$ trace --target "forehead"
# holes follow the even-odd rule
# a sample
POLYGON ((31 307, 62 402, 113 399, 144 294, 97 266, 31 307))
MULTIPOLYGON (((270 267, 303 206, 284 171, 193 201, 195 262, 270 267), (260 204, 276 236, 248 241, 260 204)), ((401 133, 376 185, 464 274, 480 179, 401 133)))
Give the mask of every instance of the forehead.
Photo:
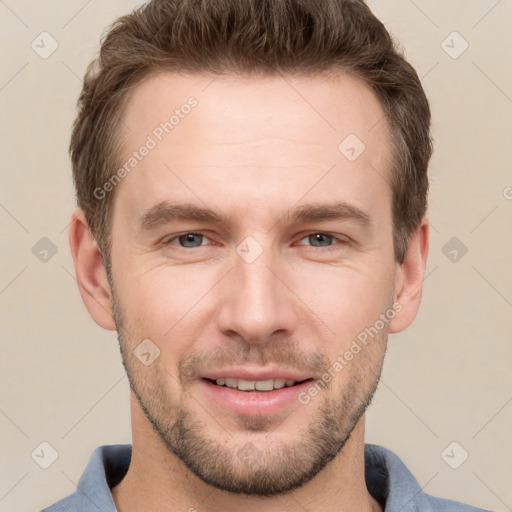
POLYGON ((349 187, 355 185, 362 191, 370 186, 389 187, 390 158, 391 152, 389 130, 383 110, 376 96, 361 80, 345 74, 299 77, 284 76, 260 77, 189 75, 163 73, 147 79, 134 90, 127 104, 123 119, 127 128, 124 139, 124 163, 143 146, 151 147, 137 162, 117 190, 135 207, 147 208, 158 202, 168 200, 170 194, 193 195, 215 199, 220 186, 238 187, 238 191, 249 201, 289 191, 291 200, 297 200, 301 191, 333 169, 323 184, 327 188, 338 185, 339 178, 349 187))
MULTIPOLYGON (((388 129, 383 110, 377 97, 363 81, 345 73, 299 77, 285 76, 243 77, 232 75, 214 77, 202 74, 186 75, 167 72, 149 77, 136 87, 129 99, 124 116, 128 142, 137 143, 136 137, 142 133, 151 133, 158 124, 169 120, 174 113, 181 120, 187 109, 187 99, 194 98, 198 105, 194 109, 194 132, 200 131, 201 142, 246 142, 251 135, 258 137, 262 135, 273 136, 283 139, 287 133, 291 138, 308 142, 319 142, 323 148, 330 147, 349 133, 356 134, 364 143, 373 144, 383 135, 387 135, 388 129), (311 129, 305 131, 305 125, 309 125, 311 129), (225 140, 229 133, 230 141, 225 140)), ((172 138, 181 142, 193 135, 186 125, 191 123, 181 123, 174 119, 172 138)))

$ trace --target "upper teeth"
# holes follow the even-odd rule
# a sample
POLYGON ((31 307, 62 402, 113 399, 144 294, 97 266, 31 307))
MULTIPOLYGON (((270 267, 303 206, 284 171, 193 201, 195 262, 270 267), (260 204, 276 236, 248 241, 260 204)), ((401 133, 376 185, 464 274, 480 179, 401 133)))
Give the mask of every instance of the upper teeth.
POLYGON ((215 381, 219 385, 225 385, 232 388, 237 388, 244 391, 251 390, 269 391, 275 389, 279 389, 285 386, 291 386, 295 384, 295 380, 275 379, 271 379, 258 381, 254 381, 232 378, 220 378, 215 381))

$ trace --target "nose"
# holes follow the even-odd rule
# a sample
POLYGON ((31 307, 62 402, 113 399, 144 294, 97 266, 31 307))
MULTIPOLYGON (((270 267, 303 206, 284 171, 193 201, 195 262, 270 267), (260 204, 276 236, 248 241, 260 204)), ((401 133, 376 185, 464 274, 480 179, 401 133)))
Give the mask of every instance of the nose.
POLYGON ((255 344, 267 343, 271 337, 278 335, 290 335, 297 327, 299 319, 297 299, 288 283, 289 279, 288 274, 269 248, 265 251, 254 261, 250 264, 237 254, 234 258, 234 269, 226 276, 227 280, 225 284, 217 313, 218 328, 226 336, 234 338, 242 338, 246 343, 255 344))

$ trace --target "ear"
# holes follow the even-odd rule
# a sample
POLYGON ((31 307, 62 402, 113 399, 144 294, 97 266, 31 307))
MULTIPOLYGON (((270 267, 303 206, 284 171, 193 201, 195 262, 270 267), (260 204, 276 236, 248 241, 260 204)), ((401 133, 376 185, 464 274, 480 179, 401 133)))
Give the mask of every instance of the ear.
POLYGON ((392 319, 389 325, 389 334, 400 332, 407 328, 413 321, 416 316, 420 305, 425 275, 425 270, 429 247, 429 225, 428 220, 425 216, 409 241, 407 252, 403 262, 397 265, 397 270, 395 282, 395 287, 394 302, 401 304, 401 309, 397 315, 392 319))
POLYGON ((116 330, 111 304, 111 292, 99 247, 89 229, 88 223, 82 210, 78 210, 73 213, 69 230, 69 241, 74 264, 77 281, 82 298, 89 313, 96 323, 107 330, 116 330))

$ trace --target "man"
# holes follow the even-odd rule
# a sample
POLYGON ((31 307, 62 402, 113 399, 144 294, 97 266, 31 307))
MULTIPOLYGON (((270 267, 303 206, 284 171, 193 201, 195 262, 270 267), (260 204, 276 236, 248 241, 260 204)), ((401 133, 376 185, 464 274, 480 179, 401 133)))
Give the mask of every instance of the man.
POLYGON ((431 153, 429 105, 415 71, 395 49, 388 33, 362 0, 155 0, 114 24, 103 43, 99 58, 87 71, 70 147, 79 208, 70 227, 70 243, 81 294, 90 314, 101 327, 118 332, 120 348, 131 387, 133 445, 104 446, 95 451, 75 493, 45 511, 269 511, 477 511, 472 507, 428 496, 396 455, 381 447, 364 443, 364 415, 379 381, 389 333, 401 332, 412 323, 419 307, 428 248, 427 169, 431 153))

